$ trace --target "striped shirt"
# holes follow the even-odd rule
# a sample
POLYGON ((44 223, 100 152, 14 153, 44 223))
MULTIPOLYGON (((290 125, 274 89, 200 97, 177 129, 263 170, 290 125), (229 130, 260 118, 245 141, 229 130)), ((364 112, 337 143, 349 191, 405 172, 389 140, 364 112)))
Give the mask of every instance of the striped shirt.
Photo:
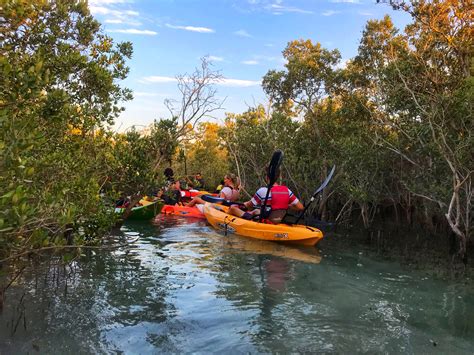
MULTIPOLYGON (((261 206, 261 205, 265 199, 265 198, 267 191, 267 187, 262 187, 257 190, 257 191, 253 197, 252 197, 251 201, 254 207, 261 206)), ((289 206, 294 205, 295 205, 299 202, 298 198, 294 195, 292 191, 288 189, 289 195, 289 206)), ((272 193, 271 191, 270 191, 266 205, 271 205, 272 193)))

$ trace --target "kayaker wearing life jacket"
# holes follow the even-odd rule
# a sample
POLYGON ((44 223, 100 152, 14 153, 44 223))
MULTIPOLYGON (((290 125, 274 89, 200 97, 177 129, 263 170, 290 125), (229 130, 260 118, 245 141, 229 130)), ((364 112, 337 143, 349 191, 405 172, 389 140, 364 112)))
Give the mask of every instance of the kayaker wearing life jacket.
MULTIPOLYGON (((224 176, 224 186, 219 193, 219 197, 224 199, 230 202, 234 202, 238 200, 240 196, 240 180, 235 174, 229 173, 224 176)), ((197 196, 185 206, 191 207, 197 204, 203 204, 206 202, 197 196)))
POLYGON ((224 186, 219 193, 219 198, 223 198, 227 201, 232 202, 234 202, 238 200, 240 196, 240 179, 234 174, 231 173, 224 176, 224 186))
MULTIPOLYGON (((304 209, 304 207, 300 201, 288 187, 275 183, 270 190, 266 205, 268 220, 277 224, 281 222, 286 213, 287 209, 290 209, 300 211, 304 209)), ((241 209, 236 205, 230 206, 229 213, 238 217, 250 220, 254 219, 256 215, 260 215, 260 207, 264 202, 267 191, 267 187, 260 187, 252 198, 252 199, 244 203, 244 204, 248 211, 246 212, 241 209)), ((269 179, 267 171, 267 182, 269 179)), ((277 172, 277 177, 279 176, 279 172, 277 172)))

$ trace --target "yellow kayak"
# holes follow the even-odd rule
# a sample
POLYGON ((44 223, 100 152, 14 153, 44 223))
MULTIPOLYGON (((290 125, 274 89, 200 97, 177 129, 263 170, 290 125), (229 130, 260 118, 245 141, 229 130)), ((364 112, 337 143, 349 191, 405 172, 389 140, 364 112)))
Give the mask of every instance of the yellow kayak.
POLYGON ((280 242, 286 244, 296 244, 300 245, 313 246, 319 242, 323 237, 323 233, 319 230, 315 228, 302 225, 272 224, 260 223, 243 219, 227 213, 228 207, 216 204, 206 203, 204 206, 204 213, 208 222, 215 228, 230 234, 237 234, 243 236, 262 240, 280 242))

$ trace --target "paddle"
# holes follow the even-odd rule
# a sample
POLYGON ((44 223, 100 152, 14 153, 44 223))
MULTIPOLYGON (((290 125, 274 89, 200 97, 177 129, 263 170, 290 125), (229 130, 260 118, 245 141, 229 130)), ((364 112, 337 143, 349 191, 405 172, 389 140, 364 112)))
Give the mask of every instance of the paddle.
POLYGON ((223 198, 210 195, 206 194, 202 195, 200 195, 200 198, 205 201, 208 202, 217 204, 221 204, 225 206, 238 205, 241 207, 246 205, 240 202, 234 202, 228 201, 223 198))
POLYGON ((261 215, 260 221, 268 217, 267 214, 266 204, 268 200, 271 189, 275 182, 278 177, 278 171, 283 159, 284 153, 280 150, 276 150, 273 154, 268 170, 267 177, 268 175, 269 181, 267 188, 266 195, 264 201, 261 206, 260 217, 261 215))
POLYGON ((302 212, 298 217, 295 223, 293 224, 297 224, 299 220, 303 217, 306 211, 311 204, 315 199, 316 196, 327 186, 331 179, 334 173, 335 169, 336 166, 334 165, 331 170, 330 172, 324 181, 313 194, 310 200, 305 206, 304 210, 302 212))

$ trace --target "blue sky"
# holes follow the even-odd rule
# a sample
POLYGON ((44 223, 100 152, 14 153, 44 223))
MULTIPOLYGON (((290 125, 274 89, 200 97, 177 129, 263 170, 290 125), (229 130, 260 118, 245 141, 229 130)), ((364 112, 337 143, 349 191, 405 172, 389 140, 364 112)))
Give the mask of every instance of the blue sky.
POLYGON ((126 109, 117 121, 115 128, 122 131, 133 125, 146 126, 155 120, 171 116, 163 102, 166 98, 175 99, 179 98, 175 80, 176 75, 190 73, 199 65, 201 57, 208 56, 212 59, 214 69, 219 70, 226 79, 217 86, 218 96, 226 99, 221 112, 215 114, 218 121, 224 117, 225 112, 240 113, 260 103, 266 104, 266 99, 260 85, 261 79, 270 69, 284 69, 284 61, 281 53, 289 41, 297 39, 311 39, 314 43, 319 42, 327 49, 339 49, 344 62, 355 55, 364 26, 369 19, 381 19, 386 13, 391 16, 396 26, 402 29, 409 20, 406 14, 392 11, 387 5, 376 4, 375 0, 88 0, 91 13, 103 24, 103 30, 117 41, 132 41, 134 48, 134 56, 129 62, 130 76, 121 84, 134 90, 134 100, 124 104, 126 109))

